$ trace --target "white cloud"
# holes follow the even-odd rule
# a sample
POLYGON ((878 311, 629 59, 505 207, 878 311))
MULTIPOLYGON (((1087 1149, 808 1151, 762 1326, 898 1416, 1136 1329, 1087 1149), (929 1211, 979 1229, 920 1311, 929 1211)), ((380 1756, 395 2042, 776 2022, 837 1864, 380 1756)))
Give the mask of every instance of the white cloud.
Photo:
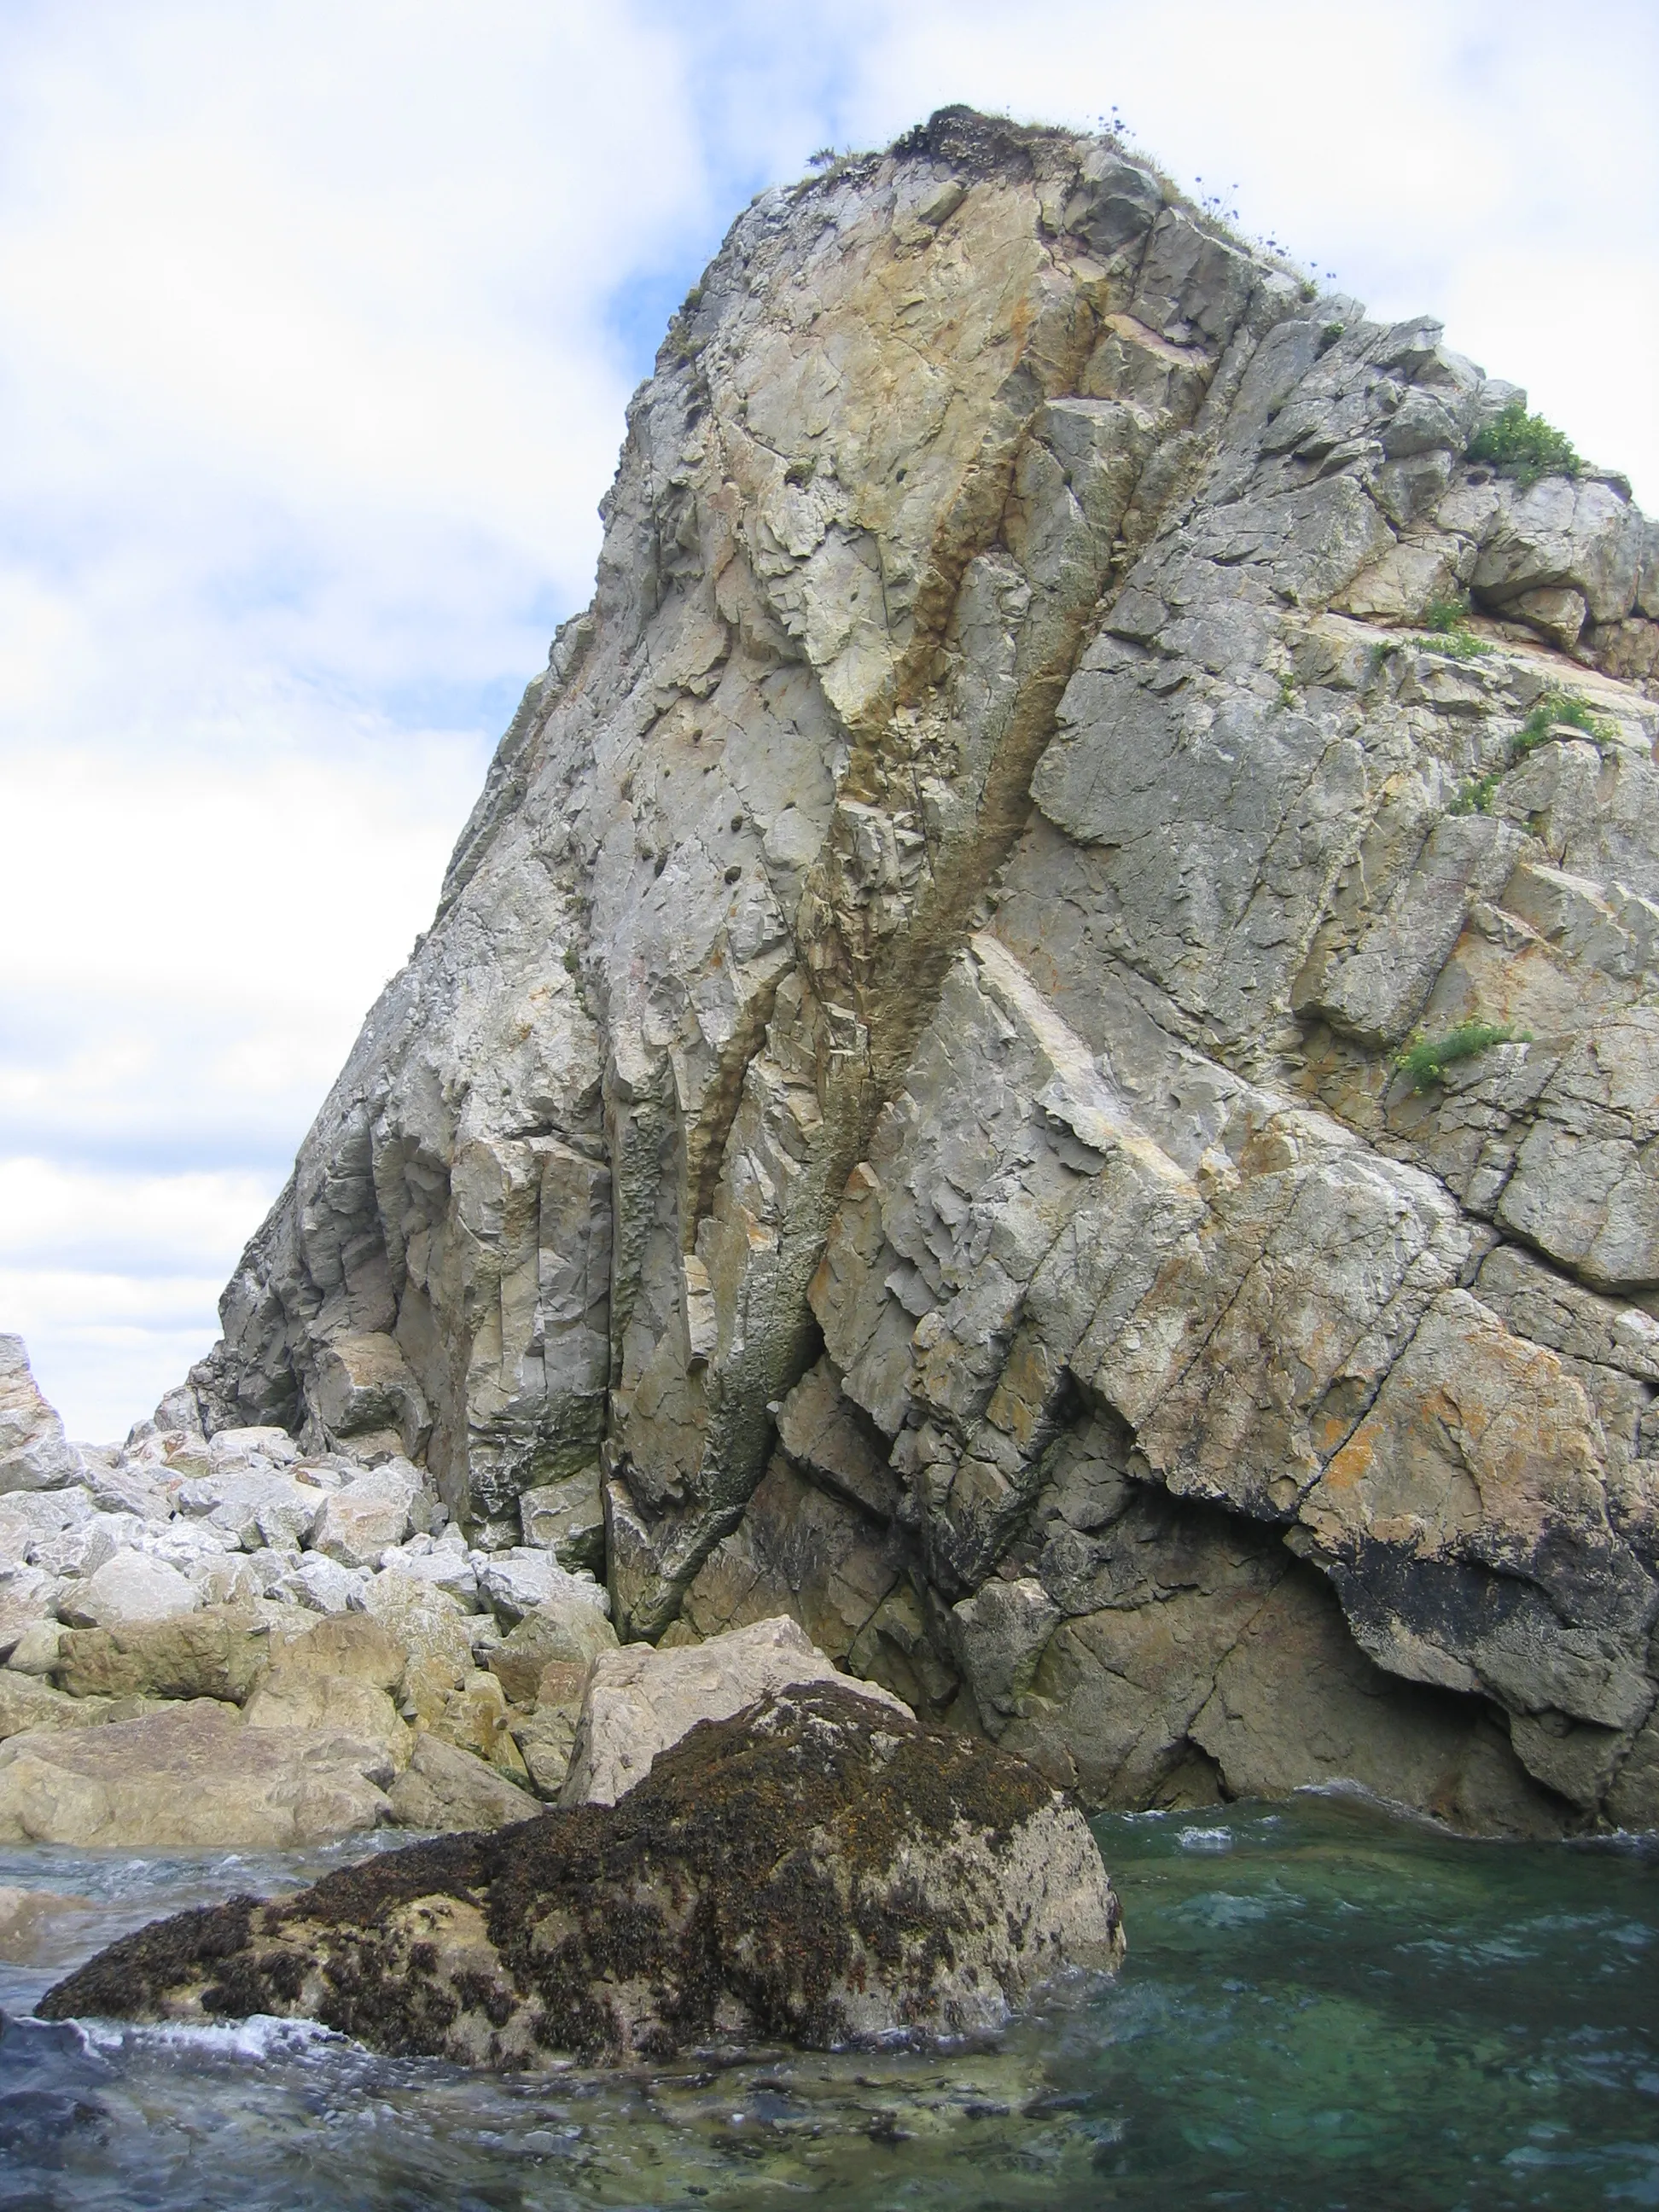
POLYGON ((1408 0, 1380 13, 1297 0, 1195 0, 1178 11, 1114 0, 719 1, 694 11, 664 0, 498 0, 466 10, 422 0, 227 9, 200 0, 91 0, 76 9, 0 9, 0 778, 7 845, 0 880, 0 1327, 21 1327, 79 1431, 119 1429, 211 1341, 213 1295, 281 1176, 367 1006, 423 924, 493 740, 558 618, 586 599, 629 383, 647 367, 663 319, 744 198, 824 143, 875 144, 948 100, 1086 124, 1118 103, 1145 145, 1182 181, 1233 186, 1244 227, 1273 234, 1383 313, 1441 313, 1452 343, 1516 381, 1584 447, 1659 495, 1651 363, 1659 338, 1655 18, 1649 6, 1408 0))

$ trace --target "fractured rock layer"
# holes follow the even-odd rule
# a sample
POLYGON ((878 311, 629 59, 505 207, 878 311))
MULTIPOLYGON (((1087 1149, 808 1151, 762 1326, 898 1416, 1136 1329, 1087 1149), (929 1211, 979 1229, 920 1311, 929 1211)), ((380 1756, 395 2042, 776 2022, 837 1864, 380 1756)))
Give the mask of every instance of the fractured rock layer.
POLYGON ((1612 474, 1520 485, 1467 459, 1481 427, 1515 398, 1419 321, 1384 328, 1232 238, 1115 144, 947 112, 891 149, 753 204, 693 292, 630 410, 592 608, 563 629, 501 745, 426 938, 382 998, 222 1302, 224 1339, 191 1383, 206 1425, 283 1424, 316 1449, 371 1441, 422 1461, 484 1548, 514 1544, 576 1477, 605 1476, 604 1564, 623 1635, 683 1641, 788 1610, 848 1669, 1014 1742, 1097 1802, 1173 1802, 1349 1777, 1477 1828, 1659 1820, 1652 1637, 1659 1556, 1659 536, 1612 474), (1415 1089, 1395 1055, 1477 1022, 1502 1036, 1415 1089), (1473 594, 1478 647, 1414 630, 1437 603, 1473 594))

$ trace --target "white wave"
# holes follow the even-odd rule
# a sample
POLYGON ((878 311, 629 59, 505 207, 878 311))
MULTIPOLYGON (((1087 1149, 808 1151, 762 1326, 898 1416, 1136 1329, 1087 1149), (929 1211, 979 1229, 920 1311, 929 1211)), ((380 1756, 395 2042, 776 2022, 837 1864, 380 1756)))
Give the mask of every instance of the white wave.
POLYGON ((259 2062, 273 2057, 298 2055, 318 2045, 344 2044, 349 2039, 312 2020, 257 2014, 226 2022, 138 2024, 102 2021, 82 2021, 75 2023, 88 2049, 106 2055, 121 2049, 176 2049, 259 2062))

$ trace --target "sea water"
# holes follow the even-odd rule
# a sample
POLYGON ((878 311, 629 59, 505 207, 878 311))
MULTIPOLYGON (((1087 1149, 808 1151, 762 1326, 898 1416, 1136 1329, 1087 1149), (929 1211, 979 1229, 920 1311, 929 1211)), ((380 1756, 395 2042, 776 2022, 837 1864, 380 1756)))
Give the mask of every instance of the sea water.
POLYGON ((1354 2208, 1354 2212, 1659 2205, 1659 1850, 1650 1839, 1543 1846, 1461 1842, 1355 1798, 1306 1796, 1277 1806, 1102 1819, 1096 1830, 1123 1901, 1130 1954, 1115 1983, 1080 1982, 994 2041, 944 2051, 802 2054, 774 2048, 620 2073, 577 2068, 533 2079, 480 2075, 435 2063, 384 2060, 310 2025, 258 2021, 201 2031, 45 2025, 27 2014, 50 1982, 114 1936, 161 1912, 241 1892, 272 1895, 362 1853, 364 1843, 301 1855, 106 1855, 0 1848, 0 1879, 75 1899, 36 1922, 22 1960, 0 1966, 0 2207, 316 2212, 519 2212, 520 2208, 928 2207, 1354 2208))

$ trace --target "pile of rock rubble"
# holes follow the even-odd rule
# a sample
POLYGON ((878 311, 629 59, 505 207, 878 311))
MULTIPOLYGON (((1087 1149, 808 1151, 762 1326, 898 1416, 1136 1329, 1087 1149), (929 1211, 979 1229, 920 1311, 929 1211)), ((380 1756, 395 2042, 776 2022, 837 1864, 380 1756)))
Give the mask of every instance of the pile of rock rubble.
POLYGON ((469 1547, 416 1467, 397 1453, 307 1455, 284 1430, 255 1426, 203 1436, 181 1393, 117 1447, 75 1445, 35 1386, 21 1339, 0 1337, 0 1837, 69 1843, 301 1844, 391 1820, 425 1828, 493 1825, 528 1814, 563 1785, 590 1659, 617 1643, 606 1594, 586 1565, 600 1534, 597 1472, 528 1492, 521 1502, 521 1542, 490 1553, 469 1547))

